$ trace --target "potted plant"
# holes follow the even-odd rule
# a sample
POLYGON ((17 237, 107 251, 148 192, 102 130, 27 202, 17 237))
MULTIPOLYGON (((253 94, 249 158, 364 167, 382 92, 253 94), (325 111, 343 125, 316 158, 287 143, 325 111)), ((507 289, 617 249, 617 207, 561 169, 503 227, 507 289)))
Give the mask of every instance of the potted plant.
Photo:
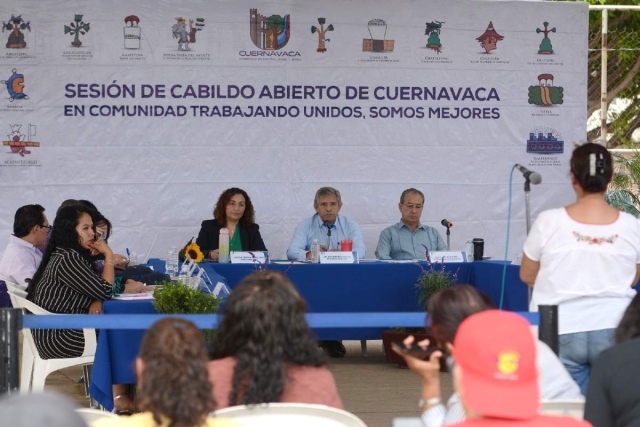
MULTIPOLYGON (((212 294, 208 294, 198 290, 189 287, 181 281, 174 283, 170 281, 159 283, 154 292, 154 298, 153 305, 159 313, 166 314, 213 314, 217 313, 219 308, 221 299, 212 294)), ((215 334, 215 329, 203 330, 206 345, 210 344, 215 334)))
MULTIPOLYGON (((425 247, 428 268, 426 270, 422 265, 417 264, 421 271, 415 286, 418 304, 426 313, 427 309, 427 304, 430 297, 441 290, 454 285, 457 280, 457 272, 453 273, 449 271, 445 270, 444 260, 438 265, 431 262, 429 250, 425 247)), ((419 341, 429 339, 431 343, 434 343, 434 338, 429 328, 395 328, 383 332, 383 345, 386 357, 389 363, 396 363, 401 367, 406 367, 404 360, 391 349, 391 342, 402 342, 407 336, 412 335, 419 341)))

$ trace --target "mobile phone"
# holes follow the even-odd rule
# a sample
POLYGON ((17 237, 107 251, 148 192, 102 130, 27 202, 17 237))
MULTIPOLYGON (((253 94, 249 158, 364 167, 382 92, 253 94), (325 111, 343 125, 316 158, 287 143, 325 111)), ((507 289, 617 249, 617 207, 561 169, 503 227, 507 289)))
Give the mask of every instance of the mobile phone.
POLYGON ((394 349, 403 353, 422 360, 428 360, 433 352, 440 349, 435 346, 428 346, 426 349, 414 343, 409 347, 405 346, 405 344, 400 342, 392 342, 391 344, 394 349))

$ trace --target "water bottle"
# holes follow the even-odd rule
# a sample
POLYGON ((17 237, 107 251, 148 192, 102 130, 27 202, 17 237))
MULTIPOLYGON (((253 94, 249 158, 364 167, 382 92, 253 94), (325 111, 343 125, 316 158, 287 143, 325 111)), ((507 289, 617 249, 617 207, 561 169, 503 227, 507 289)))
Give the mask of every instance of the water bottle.
POLYGON ((178 272, 178 251, 176 247, 172 247, 168 255, 166 262, 166 274, 172 277, 177 276, 178 272))
POLYGON ((474 260, 474 247, 473 240, 471 239, 469 239, 466 244, 466 247, 467 261, 470 262, 474 260))
POLYGON ((218 263, 229 263, 229 231, 227 228, 223 228, 220 230, 219 241, 219 258, 218 263))
POLYGON ((180 270, 180 275, 179 273, 178 279, 184 284, 188 286, 189 284, 189 279, 188 268, 187 263, 183 263, 183 264, 180 270))
POLYGON ((314 238, 311 248, 310 253, 311 251, 311 262, 314 263, 318 263, 319 261, 320 246, 318 240, 314 238))

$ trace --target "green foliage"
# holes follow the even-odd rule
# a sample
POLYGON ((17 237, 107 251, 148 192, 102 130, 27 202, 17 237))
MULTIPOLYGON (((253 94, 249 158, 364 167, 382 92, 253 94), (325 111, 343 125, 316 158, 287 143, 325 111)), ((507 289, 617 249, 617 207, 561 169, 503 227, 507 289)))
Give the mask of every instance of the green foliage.
POLYGON ((324 25, 326 21, 326 19, 324 18, 318 18, 318 22, 320 25, 324 25))
POLYGON ((606 194, 606 200, 612 206, 637 217, 640 216, 640 198, 638 194, 640 187, 640 151, 636 151, 630 156, 626 155, 614 154, 614 161, 616 165, 616 171, 606 194))
POLYGON ((334 26, 331 24, 330 24, 327 29, 327 31, 334 31, 334 26))
POLYGON ((191 288, 180 281, 175 283, 166 281, 157 284, 159 285, 154 292, 155 300, 153 304, 157 311, 164 314, 213 314, 217 313, 220 303, 220 299, 212 295, 191 288))
POLYGON ((424 310, 427 311, 427 302, 430 297, 441 290, 454 285, 457 280, 457 273, 452 273, 445 270, 443 262, 440 268, 436 269, 431 263, 428 270, 422 269, 422 271, 415 286, 418 299, 418 304, 423 307, 424 310))
POLYGON ((313 34, 318 31, 317 27, 313 26, 311 28, 311 33, 313 34))
MULTIPOLYGON (((212 294, 205 294, 204 292, 190 288, 181 281, 174 283, 169 281, 158 283, 154 293, 155 301, 152 303, 158 312, 164 314, 213 314, 217 313, 220 305, 220 299, 212 294)), ((215 330, 202 330, 206 343, 210 343, 215 334, 215 330)))

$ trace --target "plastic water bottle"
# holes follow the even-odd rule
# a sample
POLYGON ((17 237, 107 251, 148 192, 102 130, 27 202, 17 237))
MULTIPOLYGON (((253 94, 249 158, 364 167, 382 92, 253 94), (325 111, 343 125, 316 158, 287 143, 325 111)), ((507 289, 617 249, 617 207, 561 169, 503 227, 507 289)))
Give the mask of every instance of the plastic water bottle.
POLYGON ((219 258, 218 263, 228 263, 230 259, 229 258, 229 231, 227 228, 223 228, 220 230, 219 241, 219 258))
POLYGON ((179 257, 178 251, 176 247, 172 247, 168 255, 166 262, 166 274, 172 277, 177 276, 178 272, 178 262, 179 264, 178 255, 179 257))
POLYGON ((184 284, 188 286, 189 286, 189 279, 188 268, 187 263, 183 263, 183 264, 180 270, 180 275, 179 273, 178 279, 184 284))
POLYGON ((466 244, 466 248, 467 260, 468 262, 472 262, 474 259, 474 247, 473 240, 471 239, 469 239, 466 244))
POLYGON ((311 262, 314 263, 318 263, 319 261, 320 246, 318 240, 314 238, 311 248, 310 253, 311 251, 311 262))

